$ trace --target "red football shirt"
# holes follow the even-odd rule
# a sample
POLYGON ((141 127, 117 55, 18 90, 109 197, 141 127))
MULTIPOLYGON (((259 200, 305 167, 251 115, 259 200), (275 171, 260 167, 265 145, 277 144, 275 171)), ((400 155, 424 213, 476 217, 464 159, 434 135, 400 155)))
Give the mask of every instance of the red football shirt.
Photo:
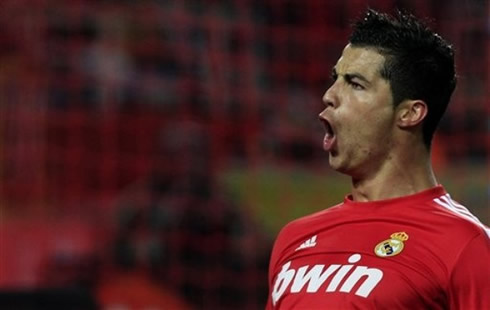
POLYGON ((355 202, 348 195, 342 204, 294 221, 283 228, 274 245, 269 268, 269 300, 266 309, 475 309, 490 309, 490 231, 464 207, 452 200, 443 187, 439 186, 410 196, 373 202, 355 202))

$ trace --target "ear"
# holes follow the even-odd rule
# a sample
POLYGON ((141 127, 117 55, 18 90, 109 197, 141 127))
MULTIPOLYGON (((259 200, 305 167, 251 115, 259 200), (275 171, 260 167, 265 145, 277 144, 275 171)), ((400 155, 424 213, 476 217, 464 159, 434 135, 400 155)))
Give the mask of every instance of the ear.
POLYGON ((397 108, 397 117, 396 124, 401 128, 408 128, 416 126, 420 124, 425 118, 427 114, 428 110, 427 106, 425 102, 420 100, 404 100, 397 108))

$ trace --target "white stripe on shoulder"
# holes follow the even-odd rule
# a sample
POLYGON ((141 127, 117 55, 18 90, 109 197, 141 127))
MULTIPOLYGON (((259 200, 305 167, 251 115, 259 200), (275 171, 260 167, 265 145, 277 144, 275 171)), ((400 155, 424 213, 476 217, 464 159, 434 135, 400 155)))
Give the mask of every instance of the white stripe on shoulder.
POLYGON ((453 209, 473 219, 474 221, 479 222, 479 219, 475 216, 465 207, 460 204, 457 203, 453 200, 451 198, 449 194, 447 194, 441 197, 441 199, 449 205, 453 209))
POLYGON ((435 198, 433 201, 452 212, 461 217, 475 224, 483 229, 486 233, 490 239, 490 228, 486 227, 479 219, 470 212, 467 208, 451 199, 450 194, 446 194, 438 198, 435 198))

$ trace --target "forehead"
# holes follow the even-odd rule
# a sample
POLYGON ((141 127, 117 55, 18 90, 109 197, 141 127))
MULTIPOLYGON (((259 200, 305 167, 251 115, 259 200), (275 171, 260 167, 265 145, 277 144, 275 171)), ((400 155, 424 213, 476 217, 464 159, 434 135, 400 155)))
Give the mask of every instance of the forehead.
POLYGON ((337 62, 335 69, 338 74, 355 73, 361 74, 368 79, 373 79, 380 75, 380 71, 385 60, 385 57, 376 51, 375 49, 362 47, 354 47, 349 44, 344 49, 342 55, 337 62))

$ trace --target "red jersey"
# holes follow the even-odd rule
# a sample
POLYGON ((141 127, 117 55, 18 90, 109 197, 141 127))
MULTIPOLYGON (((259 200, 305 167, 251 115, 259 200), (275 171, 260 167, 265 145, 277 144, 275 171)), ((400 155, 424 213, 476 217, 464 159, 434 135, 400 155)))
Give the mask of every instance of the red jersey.
POLYGON ((490 231, 464 207, 452 200, 443 187, 439 186, 413 195, 387 200, 368 202, 356 202, 348 195, 342 204, 294 221, 283 228, 274 245, 269 268, 269 300, 266 309, 470 309, 490 309, 490 231))

